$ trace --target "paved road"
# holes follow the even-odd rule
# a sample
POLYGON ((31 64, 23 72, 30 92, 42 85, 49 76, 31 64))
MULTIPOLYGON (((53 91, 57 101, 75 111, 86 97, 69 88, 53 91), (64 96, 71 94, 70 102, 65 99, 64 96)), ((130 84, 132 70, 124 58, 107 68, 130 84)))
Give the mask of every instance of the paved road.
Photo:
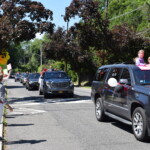
POLYGON ((99 123, 95 118, 94 110, 94 106, 90 99, 90 89, 76 88, 75 91, 76 97, 71 99, 67 98, 60 97, 43 100, 43 96, 39 96, 37 91, 27 91, 20 83, 16 83, 10 79, 8 89, 9 98, 14 108, 14 113, 8 113, 7 118, 8 125, 6 130, 7 134, 7 139, 6 150, 128 150, 134 150, 132 149, 141 150, 150 150, 150 143, 143 143, 136 141, 132 133, 131 127, 110 119, 108 122, 103 123, 99 123))

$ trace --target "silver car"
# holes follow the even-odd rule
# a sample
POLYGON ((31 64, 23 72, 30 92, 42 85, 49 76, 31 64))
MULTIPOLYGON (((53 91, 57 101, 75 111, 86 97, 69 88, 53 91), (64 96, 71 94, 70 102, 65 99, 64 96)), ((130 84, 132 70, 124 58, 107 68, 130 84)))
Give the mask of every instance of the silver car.
POLYGON ((54 95, 66 95, 70 97, 73 97, 74 95, 74 85, 70 78, 68 76, 66 72, 62 71, 49 71, 45 72, 40 76, 39 81, 39 95, 44 95, 44 98, 46 98, 51 95, 53 94, 54 95))

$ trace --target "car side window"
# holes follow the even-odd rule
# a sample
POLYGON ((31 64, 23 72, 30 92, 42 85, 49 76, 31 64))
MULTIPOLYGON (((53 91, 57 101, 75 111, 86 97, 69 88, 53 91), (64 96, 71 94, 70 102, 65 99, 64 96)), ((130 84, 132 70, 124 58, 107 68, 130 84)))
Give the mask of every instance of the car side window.
POLYGON ((97 71, 95 80, 98 81, 104 81, 105 78, 108 71, 108 68, 103 68, 105 69, 101 69, 97 71))
POLYGON ((123 69, 120 79, 120 82, 123 82, 129 85, 131 85, 131 79, 130 75, 129 70, 125 68, 126 69, 123 69))
POLYGON ((119 82, 120 77, 122 69, 123 68, 112 68, 112 70, 110 72, 108 79, 110 78, 114 78, 119 82))

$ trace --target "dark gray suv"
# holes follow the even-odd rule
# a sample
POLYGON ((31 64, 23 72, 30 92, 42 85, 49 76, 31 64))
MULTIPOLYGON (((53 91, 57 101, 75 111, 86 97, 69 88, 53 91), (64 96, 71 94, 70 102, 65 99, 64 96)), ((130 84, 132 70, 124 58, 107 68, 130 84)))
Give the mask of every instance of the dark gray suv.
POLYGON ((61 71, 47 71, 45 72, 44 72, 42 76, 39 79, 39 94, 41 95, 43 94, 45 98, 46 98, 51 95, 53 94, 58 95, 58 94, 60 95, 64 94, 70 97, 73 97, 74 95, 74 85, 73 83, 66 73, 67 72, 61 71))
POLYGON ((115 119, 125 123, 128 124, 132 125, 133 132, 137 140, 142 141, 149 140, 150 134, 150 70, 148 69, 143 70, 138 67, 138 66, 127 64, 116 64, 112 65, 108 65, 98 68, 95 78, 95 79, 92 83, 92 88, 91 97, 95 105, 95 111, 96 117, 98 121, 104 121, 107 117, 108 116, 115 119))

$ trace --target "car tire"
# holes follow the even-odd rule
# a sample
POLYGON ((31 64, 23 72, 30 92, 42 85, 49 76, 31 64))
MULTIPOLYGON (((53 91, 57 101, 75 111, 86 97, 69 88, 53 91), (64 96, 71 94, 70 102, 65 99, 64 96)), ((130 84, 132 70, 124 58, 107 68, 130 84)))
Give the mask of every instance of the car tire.
POLYGON ((43 93, 39 88, 39 95, 43 95, 43 93))
POLYGON ((106 120, 106 115, 104 113, 104 107, 102 101, 102 99, 100 97, 96 99, 95 106, 95 112, 96 118, 98 121, 102 121, 101 122, 106 120))
POLYGON ((147 121, 145 113, 145 110, 143 108, 139 107, 137 107, 134 111, 132 117, 132 128, 135 138, 140 141, 145 141, 149 140, 148 136, 147 125, 147 121))
POLYGON ((30 85, 29 87, 28 85, 28 91, 32 90, 31 89, 30 85))
POLYGON ((69 96, 69 98, 73 98, 74 97, 74 93, 70 93, 69 96))
POLYGON ((47 93, 44 93, 44 97, 46 100, 49 96, 47 93))

